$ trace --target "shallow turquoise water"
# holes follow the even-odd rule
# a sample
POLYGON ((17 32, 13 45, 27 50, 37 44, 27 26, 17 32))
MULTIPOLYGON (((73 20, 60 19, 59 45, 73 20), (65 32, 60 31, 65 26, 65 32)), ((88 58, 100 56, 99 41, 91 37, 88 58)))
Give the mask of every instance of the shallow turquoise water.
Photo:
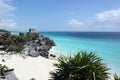
MULTIPOLYGON (((53 47, 52 51, 53 50, 58 53, 56 54, 58 55, 62 54, 67 55, 71 55, 69 54, 73 55, 78 52, 82 50, 93 51, 91 52, 97 53, 95 54, 103 58, 103 62, 106 63, 109 68, 111 68, 110 72, 115 73, 115 72, 119 74, 120 74, 120 32, 40 32, 40 34, 44 34, 42 35, 49 37, 54 40, 57 45, 58 46, 53 47)), ((18 35, 18 32, 15 32, 13 33, 18 35)))
MULTIPOLYGON (((74 35, 70 35, 66 32, 42 32, 43 35, 44 33, 44 35, 49 37, 54 40, 57 45, 57 46, 53 48, 58 54, 70 55, 71 54, 73 55, 79 51, 84 50, 91 51, 95 52, 98 56, 102 57, 104 62, 107 63, 108 67, 112 69, 109 71, 113 73, 118 72, 116 73, 120 74, 120 33, 114 34, 116 33, 103 33, 98 34, 94 33, 94 35, 89 35, 92 33, 87 34, 83 35, 85 34, 78 33, 77 37, 75 32, 75 37, 74 35), (112 35, 109 35, 110 34, 112 35), (81 37, 82 36, 84 37, 81 37)), ((70 33, 73 34, 74 34, 74 32, 70 33)))

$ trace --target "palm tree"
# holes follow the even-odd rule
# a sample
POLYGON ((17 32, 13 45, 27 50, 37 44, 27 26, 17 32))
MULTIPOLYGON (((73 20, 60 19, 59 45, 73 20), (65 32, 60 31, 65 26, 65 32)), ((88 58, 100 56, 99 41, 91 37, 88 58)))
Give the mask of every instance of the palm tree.
POLYGON ((89 52, 83 51, 81 51, 79 52, 75 55, 73 57, 69 56, 70 57, 60 56, 58 59, 58 63, 54 64, 55 68, 56 67, 58 68, 54 71, 50 72, 50 75, 51 73, 53 79, 56 80, 104 80, 108 78, 108 74, 110 74, 106 72, 109 70, 103 62, 102 64, 102 60, 101 57, 96 56, 93 52, 87 53, 89 52))
POLYGON ((120 77, 115 73, 114 75, 113 73, 114 80, 120 80, 120 77))

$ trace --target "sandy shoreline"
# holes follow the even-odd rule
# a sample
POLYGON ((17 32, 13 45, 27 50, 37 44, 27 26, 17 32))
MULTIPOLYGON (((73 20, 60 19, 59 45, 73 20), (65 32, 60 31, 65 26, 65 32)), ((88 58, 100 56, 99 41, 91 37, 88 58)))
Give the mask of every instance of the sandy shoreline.
POLYGON ((19 80, 30 80, 31 78, 35 78, 37 80, 46 80, 50 79, 50 77, 49 72, 54 70, 55 68, 53 65, 53 63, 57 62, 56 60, 52 60, 41 57, 41 56, 33 58, 34 57, 28 57, 25 59, 24 60, 21 56, 20 58, 20 55, 12 55, 10 56, 0 56, 0 64, 6 65, 7 66, 11 69, 14 68, 14 71, 16 75, 19 80), (2 59, 5 59, 5 62, 2 62, 2 59))
MULTIPOLYGON (((28 55, 25 59, 23 58, 19 55, 10 55, 12 56, 4 55, 5 56, 0 55, 0 64, 1 64, 5 65, 9 67, 9 69, 13 69, 14 67, 14 71, 16 75, 19 80, 30 80, 31 78, 35 78, 37 80, 46 80, 50 79, 50 75, 49 72, 54 70, 56 68, 52 65, 57 62, 56 60, 48 59, 41 57, 42 56, 36 57, 28 57, 28 55), (6 62, 2 62, 2 59, 6 60, 4 61, 6 62)), ((110 73, 109 78, 108 80, 114 80, 113 77, 112 73, 111 75, 110 73)))

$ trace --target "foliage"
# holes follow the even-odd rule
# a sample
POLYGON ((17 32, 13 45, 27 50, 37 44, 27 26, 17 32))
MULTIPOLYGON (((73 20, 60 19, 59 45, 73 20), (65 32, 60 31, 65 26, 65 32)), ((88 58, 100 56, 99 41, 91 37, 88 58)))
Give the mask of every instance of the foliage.
POLYGON ((21 52, 24 48, 24 44, 20 44, 19 47, 16 48, 16 52, 21 52))
POLYGON ((89 52, 83 51, 78 52, 76 55, 72 56, 74 57, 68 56, 70 57, 60 56, 58 59, 58 63, 54 64, 55 68, 56 66, 57 68, 56 70, 51 72, 50 74, 51 74, 53 79, 56 80, 104 80, 108 78, 108 74, 107 71, 109 70, 102 61, 101 57, 96 56, 93 52, 87 53, 89 52))
POLYGON ((8 70, 8 67, 5 65, 2 66, 2 64, 0 64, 0 76, 4 76, 6 70, 8 70))
MULTIPOLYGON (((24 45, 28 42, 32 40, 37 40, 35 39, 39 38, 39 34, 37 33, 29 33, 25 35, 25 34, 20 32, 19 35, 14 35, 9 32, 10 33, 5 33, 0 36, 0 45, 2 45, 6 48, 3 49, 8 52, 11 51, 20 52, 24 49, 24 45)), ((1 48, 1 50, 2 50, 2 49, 1 48)))
POLYGON ((20 36, 24 36, 24 33, 20 32, 19 35, 20 36))
POLYGON ((44 38, 43 36, 44 35, 40 35, 37 33, 31 33, 29 32, 26 34, 20 32, 19 35, 14 35, 9 32, 10 33, 5 33, 1 35, 0 36, 0 45, 4 46, 4 48, 0 49, 1 50, 3 50, 7 52, 13 51, 17 52, 21 52, 24 48, 24 45, 27 45, 25 44, 31 41, 33 41, 39 38, 39 37, 43 37, 43 39, 47 40, 46 41, 46 45, 55 46, 55 45, 54 41, 50 40, 48 37, 44 38))
POLYGON ((4 34, 3 36, 2 34, 1 42, 3 46, 4 44, 5 50, 9 52, 10 51, 16 51, 16 52, 20 50, 21 49, 22 51, 21 46, 23 46, 26 42, 26 41, 23 35, 22 37, 21 35, 19 36, 10 34, 8 35, 4 34), (6 35, 6 36, 5 37, 5 35, 6 35), (19 48, 20 48, 20 49, 19 50, 19 48))
POLYGON ((52 40, 51 41, 49 37, 45 37, 44 39, 46 40, 46 45, 51 46, 49 45, 56 46, 55 42, 52 40))
POLYGON ((38 38, 39 38, 39 34, 37 33, 30 33, 28 32, 26 36, 27 36, 28 40, 28 41, 35 40, 38 38))
POLYGON ((10 32, 8 31, 1 29, 0 28, 0 32, 10 32))
POLYGON ((113 73, 114 80, 120 80, 120 77, 115 73, 114 75, 113 73))

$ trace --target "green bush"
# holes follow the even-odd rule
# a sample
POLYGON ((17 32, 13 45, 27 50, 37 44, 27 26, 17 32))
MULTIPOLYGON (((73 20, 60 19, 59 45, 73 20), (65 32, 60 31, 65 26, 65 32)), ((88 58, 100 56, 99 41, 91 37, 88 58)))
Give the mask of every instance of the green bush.
POLYGON ((37 80, 35 78, 31 78, 30 80, 37 80))
MULTIPOLYGON (((19 35, 15 35, 10 33, 9 31, 8 33, 2 34, 0 37, 0 45, 3 45, 4 47, 4 49, 0 49, 1 50, 5 50, 3 51, 9 52, 13 51, 16 52, 20 52, 25 48, 24 45, 27 45, 25 44, 31 41, 33 41, 37 39, 43 35, 40 36, 38 33, 29 33, 29 32, 26 34, 20 32, 19 35)), ((53 41, 46 37, 45 40, 46 38, 46 45, 54 46, 55 44, 53 41)))
POLYGON ((8 67, 5 65, 0 64, 0 76, 4 76, 6 70, 8 70, 8 67))
POLYGON ((0 32, 10 32, 8 31, 1 29, 0 28, 0 32))
MULTIPOLYGON (((6 33, 1 35, 0 38, 0 44, 1 44, 5 47, 4 50, 8 52, 11 51, 20 52, 24 49, 24 45, 28 42, 32 40, 37 40, 35 39, 39 38, 39 34, 37 33, 29 33, 25 35, 25 34, 20 32, 19 35, 14 35, 9 32, 6 33)), ((0 30, 3 31, 5 30, 0 30)))
POLYGON ((104 80, 108 78, 108 74, 107 71, 109 70, 103 62, 102 64, 102 60, 101 58, 97 56, 92 52, 89 53, 85 51, 80 51, 82 52, 78 52, 75 56, 71 57, 71 56, 68 57, 64 56, 60 56, 58 59, 58 63, 54 64, 55 68, 56 67, 58 68, 54 71, 53 71, 50 73, 53 79, 56 80, 104 80))

